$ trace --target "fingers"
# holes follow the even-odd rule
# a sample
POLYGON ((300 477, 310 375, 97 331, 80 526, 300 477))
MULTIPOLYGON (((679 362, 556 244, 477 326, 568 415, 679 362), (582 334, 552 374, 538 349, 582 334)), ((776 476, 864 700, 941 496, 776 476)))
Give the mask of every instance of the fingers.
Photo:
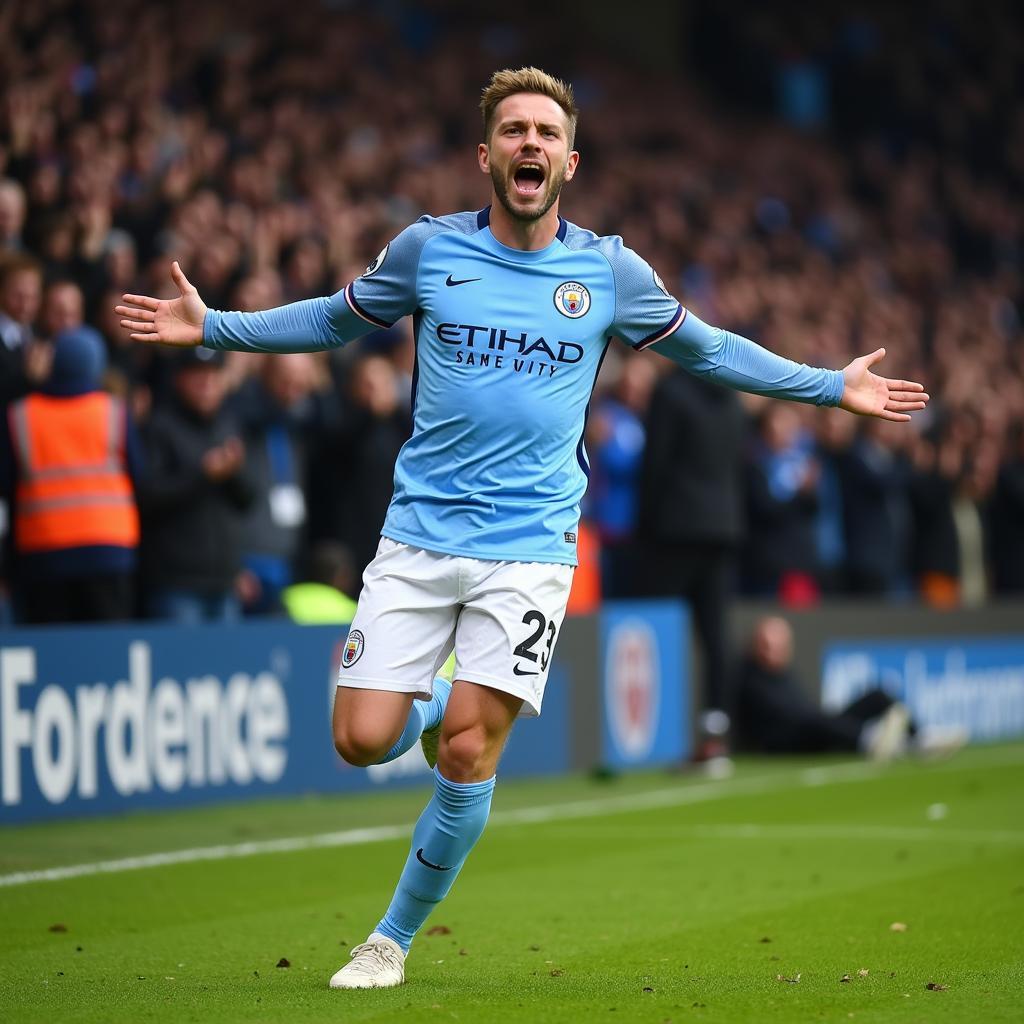
POLYGON ((127 319, 122 319, 119 324, 130 331, 151 336, 157 329, 154 323, 127 319))
MULTIPOLYGON (((923 385, 916 382, 888 379, 886 377, 885 382, 890 392, 897 391, 924 392, 923 385)), ((926 401, 928 396, 924 395, 926 401)))
POLYGON ((166 338, 157 333, 148 333, 134 332, 129 334, 130 340, 152 344, 158 344, 167 346, 173 348, 190 348, 197 347, 197 343, 192 341, 188 341, 166 338))
POLYGON ((886 405, 884 409, 902 412, 907 412, 920 411, 926 407, 926 403, 922 401, 917 402, 907 401, 894 401, 890 400, 886 405))
POLYGON ((907 414, 889 411, 887 408, 886 410, 876 414, 878 418, 894 422, 907 422, 911 420, 911 416, 907 414))
POLYGON ((115 306, 115 312, 121 316, 151 323, 155 320, 156 313, 146 309, 123 306, 115 306))
POLYGON ((865 366, 870 368, 884 358, 886 352, 885 348, 879 348, 874 352, 864 357, 865 361, 865 366))
MULTIPOLYGON (((160 300, 149 296, 145 296, 130 294, 125 294, 121 297, 125 304, 153 311, 155 312, 159 307, 160 300)), ((134 309, 126 312, 135 313, 134 309)), ((117 311, 121 312, 120 306, 117 311)))
POLYGON ((182 271, 178 262, 174 261, 171 267, 171 273, 172 279, 179 290, 183 294, 194 289, 182 271))

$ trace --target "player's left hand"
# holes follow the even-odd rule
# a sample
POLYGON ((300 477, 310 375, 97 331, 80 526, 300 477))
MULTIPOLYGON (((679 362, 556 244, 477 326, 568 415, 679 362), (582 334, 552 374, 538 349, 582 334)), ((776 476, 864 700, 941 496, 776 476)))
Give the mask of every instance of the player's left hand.
POLYGON ((870 354, 855 359, 844 368, 844 389, 839 408, 860 415, 873 416, 892 421, 905 422, 911 419, 910 413, 924 409, 930 397, 920 383, 881 377, 871 372, 870 368, 885 357, 885 349, 881 348, 870 354))

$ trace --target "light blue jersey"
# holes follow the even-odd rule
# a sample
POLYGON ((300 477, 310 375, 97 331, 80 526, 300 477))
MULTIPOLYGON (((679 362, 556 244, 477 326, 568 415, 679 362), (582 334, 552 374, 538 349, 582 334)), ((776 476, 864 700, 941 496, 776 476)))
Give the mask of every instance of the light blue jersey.
POLYGON ((337 346, 409 314, 414 318, 416 361, 413 383, 414 430, 396 462, 394 495, 381 533, 389 538, 435 552, 485 559, 575 564, 577 526, 589 469, 583 438, 591 394, 608 345, 614 336, 638 349, 652 347, 690 370, 741 390, 825 405, 838 405, 843 389, 842 372, 815 369, 778 357, 747 340, 702 323, 669 294, 651 267, 616 237, 599 237, 561 219, 556 238, 545 249, 531 252, 505 247, 490 232, 488 210, 436 218, 423 217, 396 237, 358 279, 338 294, 256 314, 208 312, 203 331, 207 347, 267 352, 314 351, 337 346))

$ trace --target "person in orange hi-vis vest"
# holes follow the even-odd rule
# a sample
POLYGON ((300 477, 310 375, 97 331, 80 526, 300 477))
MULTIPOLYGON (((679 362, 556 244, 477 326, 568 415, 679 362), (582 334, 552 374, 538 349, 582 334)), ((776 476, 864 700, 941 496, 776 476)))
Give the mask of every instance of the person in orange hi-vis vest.
POLYGON ((139 521, 133 483, 139 467, 138 444, 122 401, 100 390, 107 357, 102 337, 90 327, 79 327, 57 335, 51 372, 42 387, 8 406, 2 428, 6 435, 0 444, 0 492, 8 499, 15 610, 18 621, 31 623, 130 619, 134 610, 133 581, 139 537, 139 521))

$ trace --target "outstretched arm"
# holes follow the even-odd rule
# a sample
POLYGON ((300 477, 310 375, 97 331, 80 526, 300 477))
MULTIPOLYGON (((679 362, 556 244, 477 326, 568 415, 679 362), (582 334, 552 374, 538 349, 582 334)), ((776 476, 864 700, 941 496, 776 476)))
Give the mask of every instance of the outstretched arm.
POLYGON ((336 296, 305 300, 262 312, 244 313, 209 310, 178 264, 174 262, 170 271, 180 296, 169 300, 130 294, 123 295, 124 304, 114 307, 132 340, 181 347, 194 347, 203 344, 211 348, 270 353, 318 351, 339 346, 374 329, 374 325, 354 313, 339 292, 336 296))
POLYGON ((743 337, 706 324, 689 311, 682 323, 671 335, 650 347, 698 375, 711 378, 732 388, 766 396, 842 408, 854 413, 898 421, 910 420, 910 413, 924 408, 929 398, 920 383, 878 377, 869 369, 886 355, 884 348, 853 361, 840 372, 807 366, 782 357, 743 337))

